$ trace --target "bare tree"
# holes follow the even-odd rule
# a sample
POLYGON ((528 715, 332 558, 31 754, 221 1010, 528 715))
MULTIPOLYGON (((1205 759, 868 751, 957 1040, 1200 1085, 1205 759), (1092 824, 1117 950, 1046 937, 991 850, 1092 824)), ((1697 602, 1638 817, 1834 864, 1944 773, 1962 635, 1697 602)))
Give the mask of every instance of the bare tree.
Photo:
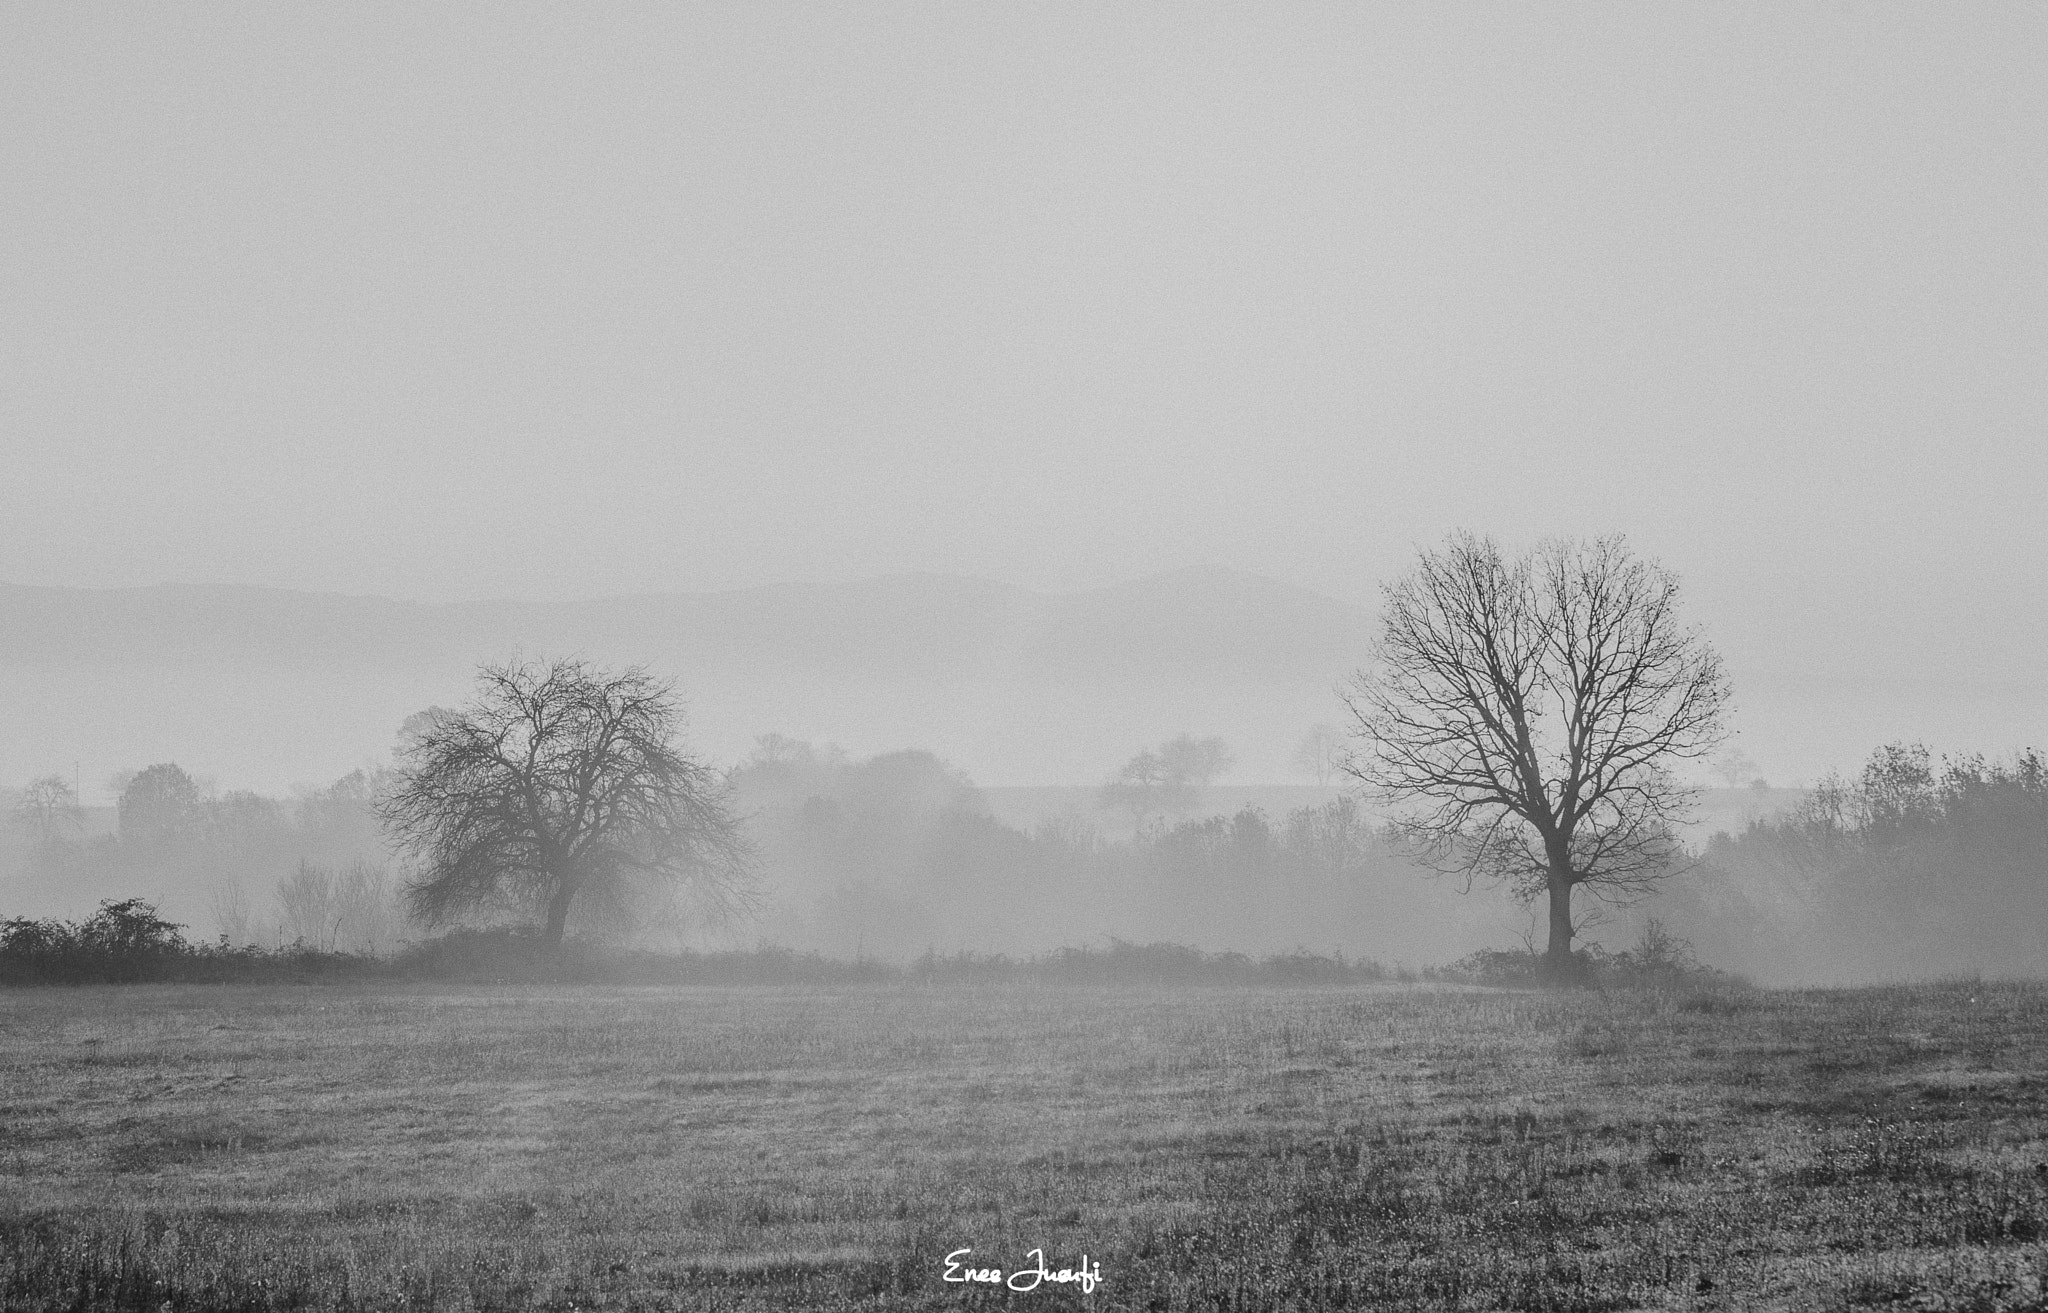
POLYGON ((581 899, 592 915, 618 925, 645 911, 650 901, 684 887, 713 914, 749 906, 753 895, 751 852, 718 773, 675 746, 681 716, 671 686, 636 666, 614 674, 573 659, 486 666, 480 670, 478 696, 468 708, 409 721, 395 784, 379 804, 379 814, 396 845, 422 859, 424 870, 405 891, 413 913, 428 924, 446 923, 467 914, 509 910, 543 917, 547 942, 560 943, 572 905, 581 899))
POLYGON ((71 782, 60 775, 52 774, 33 779, 22 791, 13 808, 14 821, 38 843, 50 844, 74 837, 82 830, 82 817, 76 792, 71 782))
POLYGON ((1731 789, 1756 782, 1760 774, 1757 764, 1752 757, 1740 748, 1732 748, 1715 759, 1709 768, 1713 774, 1721 779, 1726 787, 1731 789))
POLYGON ((1299 770, 1314 777, 1319 786, 1326 786, 1341 771, 1345 738, 1343 731, 1336 726, 1326 723, 1319 723, 1310 729, 1299 744, 1291 763, 1299 770))
POLYGON ((209 896, 209 905, 221 943, 233 947, 247 946, 253 942, 251 909, 241 884, 236 880, 230 879, 213 886, 209 896))
POLYGON ((1145 749, 1131 759, 1101 790, 1101 800, 1104 806, 1129 808, 1135 824, 1141 825, 1153 813, 1185 812, 1195 806, 1203 789, 1234 764, 1234 756, 1221 737, 1198 739, 1184 733, 1154 749, 1145 749))
POLYGON ((301 859, 294 874, 276 883, 278 943, 301 944, 325 951, 372 953, 391 948, 398 942, 402 919, 389 894, 387 874, 383 866, 359 860, 338 872, 301 859))
POLYGON ((1511 561, 1492 540, 1460 532, 1388 587, 1372 665, 1355 676, 1345 696, 1361 748, 1345 769, 1397 811, 1397 831, 1434 870, 1504 883, 1525 899, 1550 898, 1545 975, 1559 981, 1574 977, 1572 891, 1582 885, 1611 899, 1638 893, 1671 870, 1683 851, 1674 832, 1695 799, 1669 766, 1709 754, 1723 739, 1729 688, 1716 651, 1678 618, 1678 582, 1658 565, 1633 557, 1620 537, 1551 543, 1511 561))
POLYGON ((1142 826, 1148 816, 1162 808, 1162 801, 1168 788, 1162 764, 1157 753, 1146 748, 1128 761, 1100 790, 1100 799, 1102 806, 1129 809, 1135 825, 1142 826))

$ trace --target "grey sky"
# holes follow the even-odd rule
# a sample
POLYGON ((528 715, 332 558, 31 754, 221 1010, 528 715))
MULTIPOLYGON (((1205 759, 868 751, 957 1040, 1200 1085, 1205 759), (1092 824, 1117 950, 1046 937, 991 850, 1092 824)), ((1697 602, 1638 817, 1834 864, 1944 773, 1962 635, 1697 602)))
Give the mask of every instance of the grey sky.
POLYGON ((2040 5, 1335 6, 106 6, 14 4, 0 19, 0 441, 5 448, 0 580, 38 584, 250 583, 427 598, 701 589, 935 569, 1065 590, 1213 561, 1363 601, 1412 548, 1460 524, 1510 537, 1621 530, 1687 577, 1701 618, 1748 668, 1779 659, 1814 678, 1890 644, 1903 670, 1968 654, 1998 687, 2037 668, 2048 551, 2048 9, 2040 5))

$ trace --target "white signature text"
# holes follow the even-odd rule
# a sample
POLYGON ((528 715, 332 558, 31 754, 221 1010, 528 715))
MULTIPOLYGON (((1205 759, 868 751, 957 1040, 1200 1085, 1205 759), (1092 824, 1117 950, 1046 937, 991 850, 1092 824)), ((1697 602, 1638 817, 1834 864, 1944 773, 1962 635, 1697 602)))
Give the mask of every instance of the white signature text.
POLYGON ((1078 1284, 1083 1295, 1092 1294, 1096 1286, 1104 1283, 1099 1260, 1091 1265, 1086 1254, 1082 1255, 1078 1268, 1064 1267, 1055 1270, 1048 1267, 1042 1249, 1028 1251, 1032 1266, 1013 1270, 1006 1275, 1000 1268, 971 1266, 962 1259, 974 1251, 970 1248, 962 1248, 947 1254, 943 1279, 948 1282, 1005 1285, 1012 1291, 1024 1292, 1034 1290, 1041 1284, 1078 1284))

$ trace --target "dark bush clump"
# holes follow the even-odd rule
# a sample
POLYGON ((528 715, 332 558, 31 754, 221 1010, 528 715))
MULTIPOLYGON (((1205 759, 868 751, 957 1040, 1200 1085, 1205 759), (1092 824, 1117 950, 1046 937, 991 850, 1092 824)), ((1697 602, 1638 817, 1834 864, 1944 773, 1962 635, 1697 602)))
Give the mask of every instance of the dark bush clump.
POLYGON ((155 904, 136 898, 103 902, 93 915, 80 922, 15 918, 0 923, 0 985, 71 985, 150 982, 221 983, 232 981, 283 981, 366 975, 379 969, 375 959, 360 955, 317 951, 298 944, 272 950, 226 945, 193 945, 182 936, 183 926, 163 920, 155 904))
MULTIPOLYGON (((1689 987, 1741 984, 1739 979, 1700 962, 1688 941, 1670 933, 1657 919, 1651 917, 1636 947, 1614 953, 1595 943, 1573 951, 1580 982, 1598 987, 1689 987)), ((1531 950, 1481 949, 1445 967, 1426 970, 1427 979, 1497 987, 1535 987, 1544 983, 1544 954, 1531 950)))
POLYGON ((15 918, 0 924, 0 979, 12 983, 64 983, 117 982, 159 978, 190 950, 177 925, 161 919, 155 906, 140 899, 104 902, 93 915, 80 923, 15 918))

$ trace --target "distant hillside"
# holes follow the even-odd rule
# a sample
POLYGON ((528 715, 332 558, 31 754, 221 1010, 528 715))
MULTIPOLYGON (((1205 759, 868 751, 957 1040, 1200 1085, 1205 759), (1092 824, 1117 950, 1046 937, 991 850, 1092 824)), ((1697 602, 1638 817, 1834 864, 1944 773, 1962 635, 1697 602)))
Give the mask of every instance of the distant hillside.
MULTIPOLYGON (((980 579, 928 574, 709 593, 651 594, 554 603, 507 601, 442 604, 249 588, 185 587, 97 590, 0 585, 0 788, 52 771, 82 776, 90 803, 111 771, 172 759, 227 786, 281 791, 298 782, 323 782, 388 754, 396 727, 414 709, 466 699, 476 663, 513 654, 581 653, 605 662, 641 662, 678 679, 690 706, 693 741, 715 761, 736 762, 765 731, 840 743, 857 756, 917 745, 941 753, 984 785, 1095 785, 1140 748, 1181 732, 1224 737, 1239 757, 1234 782, 1306 784, 1290 757, 1310 725, 1342 718, 1335 690, 1365 657, 1373 615, 1364 608, 1259 576, 1200 567, 1097 590, 1051 595, 980 579)), ((1742 742, 1779 786, 1835 768, 1853 772, 1879 743, 1920 738, 1940 752, 2004 752, 2048 739, 2048 693, 2021 673, 2027 646, 1948 654, 1928 635, 1902 630, 1895 645, 1832 643, 1852 626, 1820 606, 1806 619, 1745 610, 1739 599, 1707 593, 1708 631, 1731 661, 1742 742)), ((2015 606, 2015 635, 2035 621, 2015 606)))
POLYGON ((115 769, 174 759, 230 788, 324 780, 387 753, 397 724, 416 708, 464 699, 475 663, 516 653, 582 653, 607 662, 639 661, 678 679, 689 701, 695 742, 716 760, 737 760, 764 731, 839 742, 858 754, 915 745, 935 749, 987 784, 1095 783, 1142 746, 1179 732, 1222 735, 1239 754, 1239 779, 1288 780, 1293 746, 1313 722, 1337 718, 1334 689, 1363 656, 1371 616, 1361 608, 1264 578, 1218 569, 1190 569, 1105 589, 1055 596, 973 578, 914 574, 841 585, 786 585, 719 593, 625 596, 564 603, 493 602, 438 604, 248 588, 59 589, 0 585, 0 782, 78 766, 93 801, 96 785, 115 769))

